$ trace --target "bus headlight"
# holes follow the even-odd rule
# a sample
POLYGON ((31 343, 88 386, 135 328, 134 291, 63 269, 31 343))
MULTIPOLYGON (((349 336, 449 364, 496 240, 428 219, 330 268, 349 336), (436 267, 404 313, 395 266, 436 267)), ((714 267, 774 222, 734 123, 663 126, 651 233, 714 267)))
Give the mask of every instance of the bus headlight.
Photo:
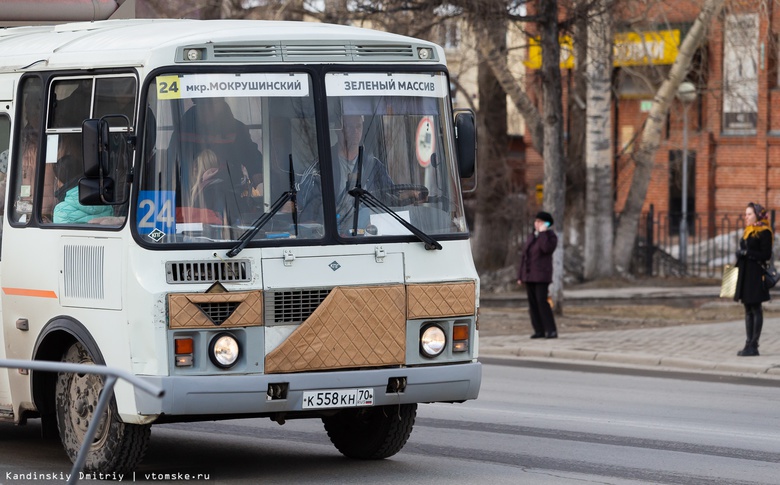
POLYGON ((420 344, 420 350, 423 355, 430 358, 436 357, 441 354, 446 346, 446 336, 444 330, 439 326, 435 324, 431 324, 421 329, 420 344))
POLYGON ((220 333, 211 340, 209 347, 209 356, 213 364, 221 368, 228 368, 233 366, 238 359, 240 352, 240 347, 238 342, 233 335, 226 333, 220 333))

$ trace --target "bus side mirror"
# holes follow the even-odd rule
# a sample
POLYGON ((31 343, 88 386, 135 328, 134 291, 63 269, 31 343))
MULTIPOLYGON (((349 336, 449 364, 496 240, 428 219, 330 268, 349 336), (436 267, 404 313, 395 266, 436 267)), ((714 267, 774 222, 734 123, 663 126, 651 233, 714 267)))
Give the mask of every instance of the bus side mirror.
POLYGON ((83 205, 121 205, 127 202, 128 195, 124 187, 130 183, 129 166, 129 156, 127 152, 129 124, 127 117, 123 115, 108 115, 98 119, 87 119, 82 124, 82 137, 84 177, 79 181, 79 202, 83 205), (125 122, 125 131, 119 131, 111 132, 107 118, 122 118, 125 122))
POLYGON ((86 119, 82 125, 82 135, 83 155, 84 173, 85 177, 94 178, 99 177, 107 172, 108 159, 109 155, 108 151, 109 125, 107 121, 100 119, 86 119))
POLYGON ((79 182, 79 202, 83 205, 88 206, 112 204, 115 200, 115 184, 112 178, 108 177, 96 178, 83 177, 79 182))
POLYGON ((459 174, 461 178, 470 178, 475 174, 476 160, 476 153, 477 145, 475 115, 471 110, 466 109, 455 111, 456 149, 457 153, 459 174))

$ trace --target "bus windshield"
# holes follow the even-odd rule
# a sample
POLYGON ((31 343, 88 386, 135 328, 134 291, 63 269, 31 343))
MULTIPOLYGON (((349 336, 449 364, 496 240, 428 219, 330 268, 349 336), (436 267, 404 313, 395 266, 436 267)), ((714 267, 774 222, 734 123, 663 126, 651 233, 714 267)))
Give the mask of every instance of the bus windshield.
MULTIPOLYGON (((451 143, 451 126, 447 101, 448 83, 444 73, 360 73, 329 72, 325 77, 328 111, 329 139, 338 234, 343 237, 410 235, 409 229, 397 221, 399 217, 427 234, 440 235, 466 231, 451 143), (370 195, 357 200, 356 186, 370 195)), ((316 219, 320 213, 316 204, 318 197, 305 197, 301 199, 302 219, 316 219)), ((316 177, 303 177, 302 193, 310 193, 307 183, 324 186, 316 177)))
POLYGON ((328 232, 346 238, 378 236, 412 237, 400 218, 426 234, 438 235, 467 232, 452 149, 447 80, 443 73, 326 73, 327 103, 328 141, 318 145, 313 85, 318 81, 306 73, 203 73, 159 75, 149 87, 145 145, 136 214, 137 233, 152 243, 204 243, 236 241, 249 234, 255 242, 290 238, 323 239, 328 232), (359 187, 368 194, 359 198, 354 187, 359 187), (318 152, 318 146, 330 147, 326 153, 318 152))

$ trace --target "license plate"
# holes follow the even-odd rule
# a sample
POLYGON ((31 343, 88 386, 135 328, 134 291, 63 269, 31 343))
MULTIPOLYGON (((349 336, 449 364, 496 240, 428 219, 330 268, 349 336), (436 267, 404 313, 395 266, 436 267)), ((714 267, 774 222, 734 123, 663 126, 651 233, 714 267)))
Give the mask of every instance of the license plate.
POLYGON ((302 409, 315 409, 345 407, 373 406, 374 402, 373 388, 364 388, 362 389, 320 390, 310 391, 303 392, 302 409))

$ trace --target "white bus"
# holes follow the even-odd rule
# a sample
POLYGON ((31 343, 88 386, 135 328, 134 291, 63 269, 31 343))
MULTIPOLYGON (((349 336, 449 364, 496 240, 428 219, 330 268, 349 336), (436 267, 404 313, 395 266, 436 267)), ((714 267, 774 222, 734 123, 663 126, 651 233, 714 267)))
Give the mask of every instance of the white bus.
MULTIPOLYGON (((110 20, 0 29, 0 173, 5 189, 0 260, 1 358, 100 364, 127 371, 165 390, 163 399, 152 398, 124 382, 118 382, 105 419, 90 449, 85 468, 106 473, 133 469, 142 459, 154 423, 265 416, 279 423, 298 418, 320 418, 334 446, 346 456, 365 459, 387 458, 401 449, 412 431, 418 403, 460 402, 477 398, 481 382, 477 319, 479 284, 472 257, 459 182, 474 172, 476 138, 473 112, 453 112, 443 49, 431 42, 357 28, 310 23, 249 21, 110 20)), ((75 458, 104 382, 99 376, 0 369, 0 417, 19 424, 39 417, 45 433, 58 433, 69 456, 75 458)))

